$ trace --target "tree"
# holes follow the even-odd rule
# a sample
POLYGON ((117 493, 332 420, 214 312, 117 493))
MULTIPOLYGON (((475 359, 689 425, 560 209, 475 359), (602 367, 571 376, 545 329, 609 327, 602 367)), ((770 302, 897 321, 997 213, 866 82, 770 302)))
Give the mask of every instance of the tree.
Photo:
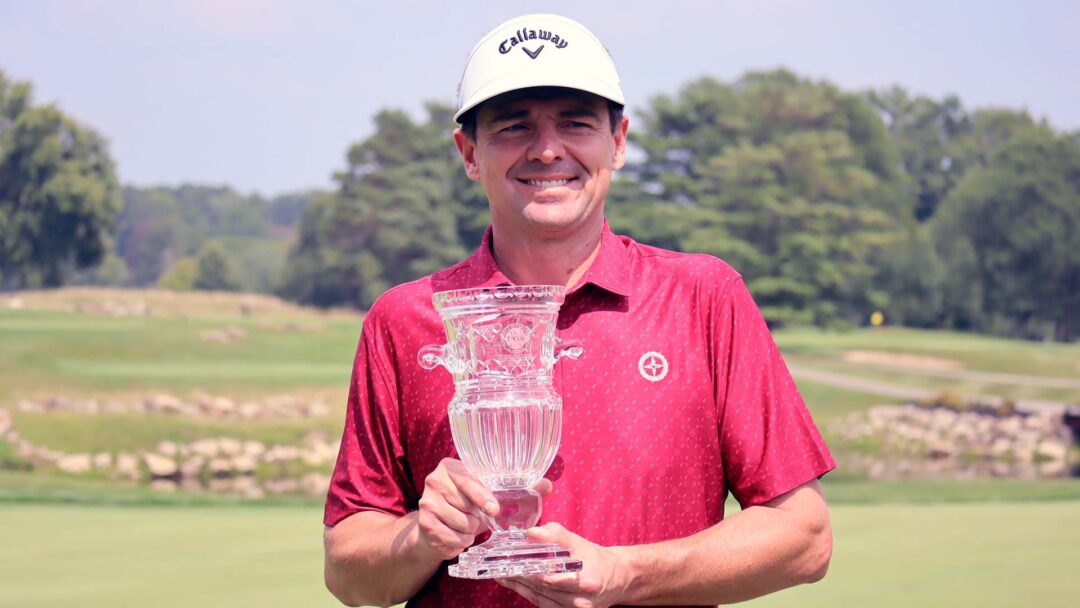
POLYGON ((830 324, 840 321, 856 322, 888 300, 875 283, 876 264, 890 244, 901 239, 903 222, 912 212, 899 192, 898 159, 878 116, 866 102, 827 83, 814 83, 780 70, 749 74, 730 85, 706 78, 690 83, 676 97, 658 96, 642 114, 644 125, 633 139, 645 159, 630 166, 617 186, 610 211, 613 224, 642 239, 659 238, 665 247, 716 254, 742 272, 769 322, 830 324), (619 202, 635 198, 647 202, 620 206, 619 202))
POLYGON ((486 222, 486 200, 464 175, 450 136, 452 111, 446 106, 429 103, 427 121, 417 123, 402 111, 386 110, 376 115, 376 134, 350 147, 347 169, 336 176, 341 186, 335 196, 312 203, 305 212, 296 246, 290 252, 280 293, 287 297, 321 306, 344 305, 366 308, 385 290, 396 284, 412 280, 460 260, 478 243, 486 222))
POLYGON ((183 257, 176 261, 170 269, 158 279, 157 286, 160 288, 175 291, 190 291, 195 288, 196 277, 199 273, 199 267, 198 260, 193 257, 183 257))
POLYGON ((213 241, 205 246, 197 257, 195 277, 192 285, 194 289, 212 291, 236 291, 240 289, 240 282, 234 270, 236 264, 232 257, 219 242, 213 241))
POLYGON ((961 140, 971 138, 974 130, 973 119, 955 96, 949 96, 939 102, 924 96, 912 97, 903 87, 895 86, 885 90, 868 92, 865 97, 872 107, 879 113, 900 156, 904 177, 903 187, 907 195, 915 198, 914 211, 916 219, 921 222, 931 217, 940 203, 954 186, 967 168, 963 152, 966 146, 961 140))
POLYGON ((1080 315, 1080 144, 1074 136, 1056 135, 1045 125, 1011 134, 998 152, 989 156, 984 166, 969 171, 943 204, 934 226, 939 243, 962 240, 968 243, 972 254, 968 256, 980 283, 980 308, 989 329, 1027 337, 1044 337, 1043 325, 1050 325, 1052 338, 1068 342, 1076 337, 1075 325, 1080 315))
POLYGON ((50 105, 36 106, 32 104, 31 87, 28 83, 11 81, 0 71, 0 289, 59 286, 72 271, 97 265, 106 253, 108 238, 121 203, 114 167, 102 138, 50 105))

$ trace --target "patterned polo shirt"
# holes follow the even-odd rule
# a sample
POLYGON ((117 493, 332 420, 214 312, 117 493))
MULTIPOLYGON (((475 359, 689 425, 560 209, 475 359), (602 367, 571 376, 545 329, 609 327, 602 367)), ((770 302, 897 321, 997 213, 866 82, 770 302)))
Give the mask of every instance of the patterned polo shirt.
MULTIPOLYGON (((688 536, 721 521, 729 491, 744 508, 765 502, 829 472, 835 465, 741 276, 718 258, 661 250, 612 233, 605 223, 599 254, 580 282, 569 290, 559 314, 556 336, 582 343, 586 353, 578 360, 559 360, 553 373, 555 387, 563 399, 563 434, 559 451, 546 476, 554 482, 554 492, 545 498, 541 523, 556 521, 598 545, 644 544, 688 536)), ((441 368, 429 372, 417 364, 417 351, 425 345, 446 343, 444 328, 430 300, 435 291, 511 284, 494 263, 490 228, 477 252, 459 264, 387 291, 373 306, 364 321, 355 360, 342 443, 326 504, 324 522, 330 526, 359 511, 373 510, 399 516, 416 509, 426 478, 445 456, 457 457, 447 418, 447 406, 454 393, 450 374, 441 368)), ((450 578, 444 565, 408 606, 529 606, 521 597, 493 582, 450 578)))

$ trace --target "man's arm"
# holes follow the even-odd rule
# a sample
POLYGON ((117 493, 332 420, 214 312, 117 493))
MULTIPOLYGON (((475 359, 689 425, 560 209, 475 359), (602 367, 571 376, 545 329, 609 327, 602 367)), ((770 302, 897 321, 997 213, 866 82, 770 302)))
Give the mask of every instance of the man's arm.
POLYGON ((620 547, 601 547, 552 524, 530 531, 530 538, 566 545, 585 567, 580 573, 510 579, 502 582, 540 607, 687 604, 718 604, 742 601, 796 585, 820 580, 826 573, 831 556, 832 538, 827 508, 816 479, 763 504, 748 508, 703 531, 685 538, 645 545, 620 547))
MULTIPOLYGON (((499 509, 492 492, 467 471, 460 461, 447 458, 427 477, 418 510, 400 517, 376 511, 364 511, 352 515, 324 531, 325 581, 327 588, 343 603, 350 606, 370 605, 389 606, 405 601, 417 593, 438 568, 442 561, 452 559, 471 545, 476 535, 486 529, 479 511, 494 515, 499 509)), ((546 485, 542 492, 551 491, 546 485)))

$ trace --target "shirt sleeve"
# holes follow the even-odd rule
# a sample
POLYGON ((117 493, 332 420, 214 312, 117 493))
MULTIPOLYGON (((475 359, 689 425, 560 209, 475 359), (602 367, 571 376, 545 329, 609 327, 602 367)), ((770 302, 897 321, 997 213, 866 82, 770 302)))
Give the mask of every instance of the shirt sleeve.
POLYGON ((401 438, 397 392, 392 375, 385 373, 389 366, 384 349, 379 347, 381 342, 375 319, 370 314, 365 320, 354 362, 343 435, 337 460, 331 479, 324 512, 324 524, 331 527, 356 512, 370 510, 401 516, 407 513, 407 470, 401 438))
POLYGON ((731 280, 719 303, 714 334, 717 362, 717 391, 720 410, 718 430, 726 485, 743 508, 767 502, 834 469, 836 465, 815 424, 759 311, 742 279, 731 280))

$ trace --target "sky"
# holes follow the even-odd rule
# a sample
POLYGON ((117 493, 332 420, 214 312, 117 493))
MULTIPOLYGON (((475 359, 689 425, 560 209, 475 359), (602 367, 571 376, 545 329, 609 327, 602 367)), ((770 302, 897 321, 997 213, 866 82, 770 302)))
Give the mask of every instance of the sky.
POLYGON ((132 185, 227 184, 245 193, 272 195, 311 188, 333 188, 332 174, 344 168, 348 146, 373 134, 373 117, 382 108, 403 108, 420 119, 425 100, 453 102, 464 61, 477 39, 504 19, 532 12, 555 12, 582 21, 608 46, 618 67, 631 116, 658 94, 675 95, 683 84, 706 75, 729 82, 749 71, 786 67, 805 77, 829 81, 851 91, 900 84, 912 92, 938 98, 955 93, 969 109, 988 106, 1023 108, 1060 130, 1080 130, 1080 1, 935 1, 821 0, 688 0, 585 2, 460 1, 202 0, 0 0, 0 69, 11 79, 32 82, 37 103, 50 103, 107 137, 121 182, 132 185))

